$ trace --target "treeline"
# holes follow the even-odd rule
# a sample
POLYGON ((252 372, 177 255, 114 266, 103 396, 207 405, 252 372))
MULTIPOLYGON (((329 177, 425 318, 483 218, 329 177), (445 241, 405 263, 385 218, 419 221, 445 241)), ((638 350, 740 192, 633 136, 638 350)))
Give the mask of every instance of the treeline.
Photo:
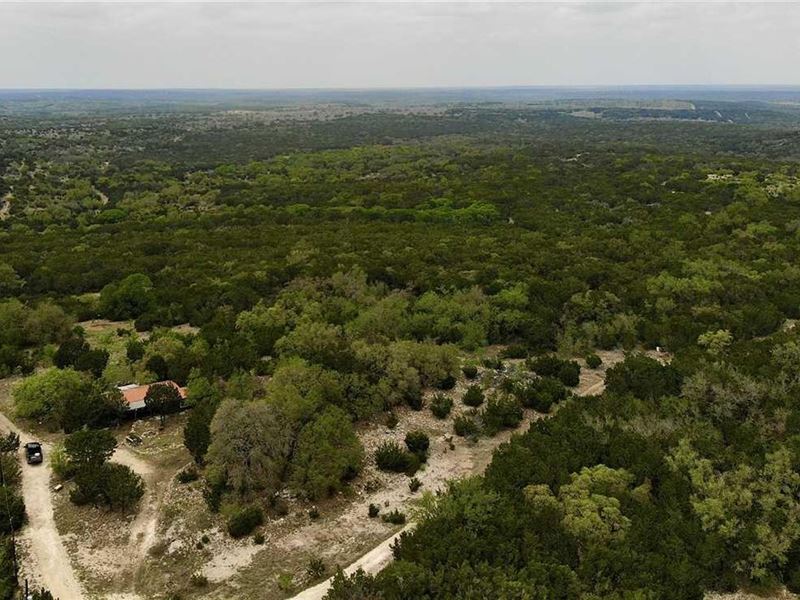
MULTIPOLYGON (((2 507, 2 519, 0 519, 0 600, 11 600, 19 598, 23 588, 19 576, 24 558, 24 553, 17 537, 17 532, 28 522, 25 505, 21 490, 22 478, 19 455, 20 441, 18 434, 12 431, 0 434, 0 507, 2 507)), ((30 590, 29 599, 34 600, 53 600, 52 594, 44 588, 30 590)))
POLYGON ((0 158, 42 160, 81 164, 109 162, 127 167, 140 161, 157 160, 187 168, 212 168, 223 162, 245 163, 254 160, 263 160, 282 154, 456 136, 526 140, 552 146, 570 147, 623 144, 684 153, 738 153, 749 157, 796 158, 800 155, 800 145, 790 129, 798 123, 798 111, 794 106, 751 102, 722 102, 694 101, 697 110, 686 112, 615 107, 611 101, 598 108, 589 103, 512 106, 500 104, 413 107, 402 110, 377 110, 373 107, 339 105, 311 110, 288 111, 285 118, 266 107, 262 118, 260 108, 239 113, 177 104, 164 111, 157 108, 145 113, 132 106, 99 117, 90 109, 68 114, 44 110, 41 115, 0 114, 0 158), (622 125, 611 120, 579 118, 568 113, 583 106, 629 120, 622 125), (716 123, 644 122, 633 120, 642 117, 658 118, 668 115, 694 119, 700 114, 716 123))
POLYGON ((0 506, 2 506, 2 519, 0 519, 0 599, 9 600, 17 597, 19 586, 18 576, 22 556, 15 543, 15 534, 27 521, 24 501, 21 491, 21 469, 19 459, 20 439, 15 432, 3 432, 0 436, 0 506))

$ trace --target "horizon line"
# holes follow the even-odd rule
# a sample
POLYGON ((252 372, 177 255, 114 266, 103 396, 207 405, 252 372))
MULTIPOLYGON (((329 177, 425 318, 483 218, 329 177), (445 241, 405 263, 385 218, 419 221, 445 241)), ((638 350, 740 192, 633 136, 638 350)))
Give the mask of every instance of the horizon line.
POLYGON ((800 83, 771 83, 767 84, 745 83, 606 83, 602 84, 500 84, 478 85, 430 85, 408 86, 364 86, 320 87, 227 87, 205 86, 163 87, 126 87, 122 86, 96 87, 8 87, 0 86, 0 92, 48 92, 111 91, 225 91, 254 92, 297 92, 320 91, 413 91, 440 90, 461 90, 470 89, 479 90, 540 89, 582 89, 586 90, 601 89, 695 88, 784 89, 800 89, 800 83))

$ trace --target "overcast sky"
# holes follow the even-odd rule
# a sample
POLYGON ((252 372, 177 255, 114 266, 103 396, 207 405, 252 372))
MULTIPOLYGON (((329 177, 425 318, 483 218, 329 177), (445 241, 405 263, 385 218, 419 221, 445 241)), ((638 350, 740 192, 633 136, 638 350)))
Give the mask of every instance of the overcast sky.
POLYGON ((0 3, 0 88, 152 88, 181 87, 256 88, 660 84, 800 84, 800 3, 761 4, 725 3, 496 3, 207 3, 129 4, 131 3, 0 3))

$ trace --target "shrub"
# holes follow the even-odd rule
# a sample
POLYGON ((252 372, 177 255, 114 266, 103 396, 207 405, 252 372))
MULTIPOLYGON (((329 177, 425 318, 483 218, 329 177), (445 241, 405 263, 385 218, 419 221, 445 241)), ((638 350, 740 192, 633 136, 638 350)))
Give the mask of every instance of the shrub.
POLYGON ((411 431, 405 435, 405 444, 409 451, 417 455, 422 461, 426 457, 430 444, 430 440, 428 435, 421 431, 411 431))
POLYGON ((419 470, 420 466, 423 461, 416 454, 410 453, 406 453, 408 457, 407 460, 407 468, 403 471, 406 475, 411 476, 415 474, 419 470))
POLYGON ((139 501, 144 494, 144 483, 141 477, 128 466, 114 463, 110 463, 103 466, 103 482, 101 494, 111 509, 118 509, 122 511, 126 511, 139 501))
POLYGON ((339 568, 332 579, 331 584, 325 599, 328 600, 341 600, 374 599, 383 597, 380 585, 376 581, 374 577, 364 572, 365 571, 360 568, 349 577, 339 568))
POLYGON ((26 517, 25 506, 22 496, 9 486, 0 485, 0 506, 3 506, 3 517, 0 521, 0 534, 7 535, 14 531, 18 530, 25 523, 26 517))
POLYGON ((284 516, 288 515, 289 511, 289 506, 287 501, 283 498, 279 496, 275 495, 271 501, 271 506, 272 508, 278 516, 284 516))
POLYGON ((263 533, 261 532, 257 532, 254 536, 254 544, 259 545, 263 545, 265 542, 265 537, 263 533))
POLYGON ((89 372, 96 378, 100 377, 108 364, 109 354, 106 350, 100 349, 91 349, 79 356, 74 364, 75 368, 80 371, 89 372))
POLYGON ((466 378, 470 380, 474 380, 478 375, 478 370, 477 366, 473 365, 466 365, 462 367, 462 372, 466 378))
POLYGON ((376 518, 380 512, 380 508, 377 504, 370 503, 369 507, 368 508, 368 516, 371 518, 376 518))
POLYGON ((517 427, 521 421, 523 416, 523 410, 517 399, 509 395, 498 395, 489 399, 486 406, 481 415, 481 419, 486 432, 493 435, 502 429, 505 429, 517 427))
POLYGON ((518 387, 515 391, 515 395, 525 408, 530 408, 541 413, 548 413, 553 405, 564 400, 567 395, 567 390, 558 379, 550 377, 542 377, 523 386, 518 387))
POLYGON ((452 409, 453 403, 452 398, 443 394, 436 394, 432 399, 430 405, 430 409, 432 413, 436 418, 443 419, 449 415, 452 409))
POLYGON ((606 388, 608 392, 619 395, 632 394, 639 399, 652 400, 663 396, 678 395, 682 384, 682 377, 676 368, 671 365, 663 365, 656 360, 643 355, 635 354, 626 356, 625 360, 609 369, 606 374, 606 388))
POLYGON ((570 361, 564 363, 559 370, 557 377, 566 387, 574 387, 578 385, 580 380, 580 367, 578 363, 574 361, 570 361))
POLYGON ((165 359, 160 355, 153 355, 145 362, 145 368, 152 373, 153 373, 158 380, 164 380, 168 379, 168 365, 165 359))
POLYGON ((308 576, 313 579, 317 579, 321 577, 325 574, 326 568, 324 561, 318 557, 314 557, 310 559, 306 569, 308 576))
POLYGON ((504 365, 502 361, 499 357, 491 358, 493 357, 487 357, 482 359, 483 366, 489 369, 493 369, 499 371, 504 370, 504 365))
POLYGON ((250 534, 254 529, 263 523, 263 513, 260 507, 254 505, 250 505, 242 508, 235 512, 228 520, 227 526, 229 534, 235 538, 240 538, 250 534))
POLYGON ((478 434, 479 430, 478 424, 472 416, 466 415, 459 415, 454 420, 454 431, 456 435, 463 437, 472 436, 478 434))
POLYGON ((180 483, 184 484, 192 482, 198 480, 199 476, 198 470, 194 466, 190 466, 180 471, 177 475, 177 479, 180 483))
POLYGON ((203 490, 203 495, 210 512, 215 513, 219 512, 224 490, 224 482, 221 484, 210 482, 207 478, 206 485, 203 490))
POLYGON ((504 358, 511 359, 523 359, 527 357, 528 353, 526 346, 522 344, 512 344, 503 350, 502 355, 504 358))
POLYGON ((585 360, 588 368, 595 369, 602 365, 602 359, 597 354, 593 353, 586 356, 585 360))
POLYGON ((126 347, 126 357, 130 362, 134 362, 139 360, 143 358, 145 352, 145 348, 143 343, 137 339, 132 338, 127 342, 126 347))
POLYGON ((69 491, 69 498, 71 502, 77 506, 83 506, 96 501, 97 495, 82 487, 76 487, 69 491))
POLYGON ((383 521, 391 524, 400 525, 405 524, 406 520, 405 514, 401 512, 397 509, 389 512, 382 516, 383 521))
POLYGON ((514 393, 515 389, 519 386, 519 381, 512 377, 503 377, 498 386, 498 389, 506 393, 514 393))
POLYGON ((468 387, 461 401, 466 405, 472 407, 480 406, 484 400, 484 395, 480 386, 474 384, 468 387))
POLYGON ((204 587, 208 585, 208 580, 206 576, 201 573, 194 573, 190 578, 190 583, 195 587, 204 587))
POLYGON ((402 472, 413 474, 419 466, 419 458, 415 455, 402 449, 395 441, 386 441, 379 446, 375 453, 375 461, 378 468, 383 471, 402 472))
POLYGON ((201 541, 203 544, 207 544, 210 542, 210 538, 209 537, 207 534, 203 534, 202 538, 201 536, 201 541))
POLYGON ((415 389, 407 394, 406 399, 407 404, 412 410, 419 411, 423 409, 425 405, 425 401, 421 390, 415 389))
POLYGON ((62 443, 54 444, 50 452, 50 464, 53 471, 56 476, 63 481, 67 480, 73 477, 75 473, 75 467, 71 464, 62 443))
MULTIPOLYGON (((0 480, 3 484, 12 488, 16 488, 20 485, 22 474, 20 464, 16 452, 0 452, 0 474, 3 476, 0 480)), ((0 541, 0 546, 3 544, 0 541)))
POLYGON ((398 418, 397 417, 393 412, 389 412, 386 419, 386 425, 389 429, 393 429, 397 426, 398 422, 398 418))
POLYGON ((574 361, 566 361, 552 355, 545 355, 527 361, 527 367, 542 377, 556 377, 566 386, 573 387, 579 384, 580 367, 578 363, 574 361))
POLYGON ((280 573, 277 578, 277 584, 280 590, 284 592, 291 592, 294 588, 294 582, 292 574, 288 573, 280 573))
POLYGON ((789 591, 795 593, 800 593, 800 567, 796 567, 788 573, 788 577, 786 579, 786 586, 789 591))
POLYGON ((400 472, 406 468, 406 453, 395 441, 384 441, 377 449, 375 453, 375 461, 377 466, 380 470, 400 472))
POLYGON ((147 552, 151 556, 155 558, 162 557, 166 552, 169 546, 169 540, 160 540, 151 545, 147 552))
POLYGON ((454 388, 456 384, 456 379, 453 375, 448 375, 442 379, 437 383, 436 387, 441 390, 450 390, 454 388))
POLYGON ((315 506, 308 511, 309 518, 312 520, 316 520, 320 517, 320 513, 317 507, 315 506))
POLYGON ((543 377, 548 376, 552 377, 556 376, 561 366, 562 362, 559 358, 553 355, 542 355, 531 357, 526 360, 526 368, 543 377))
POLYGON ((416 476, 409 481, 409 490, 413 493, 419 490, 422 485, 422 483, 416 476))

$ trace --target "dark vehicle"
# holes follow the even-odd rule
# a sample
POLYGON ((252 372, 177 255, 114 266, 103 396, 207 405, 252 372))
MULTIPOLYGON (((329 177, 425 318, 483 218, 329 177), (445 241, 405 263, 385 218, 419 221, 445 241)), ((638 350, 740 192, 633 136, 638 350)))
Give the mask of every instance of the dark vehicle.
POLYGON ((41 444, 37 442, 30 442, 25 444, 25 448, 26 458, 28 464, 38 464, 42 463, 43 459, 43 453, 41 444))

